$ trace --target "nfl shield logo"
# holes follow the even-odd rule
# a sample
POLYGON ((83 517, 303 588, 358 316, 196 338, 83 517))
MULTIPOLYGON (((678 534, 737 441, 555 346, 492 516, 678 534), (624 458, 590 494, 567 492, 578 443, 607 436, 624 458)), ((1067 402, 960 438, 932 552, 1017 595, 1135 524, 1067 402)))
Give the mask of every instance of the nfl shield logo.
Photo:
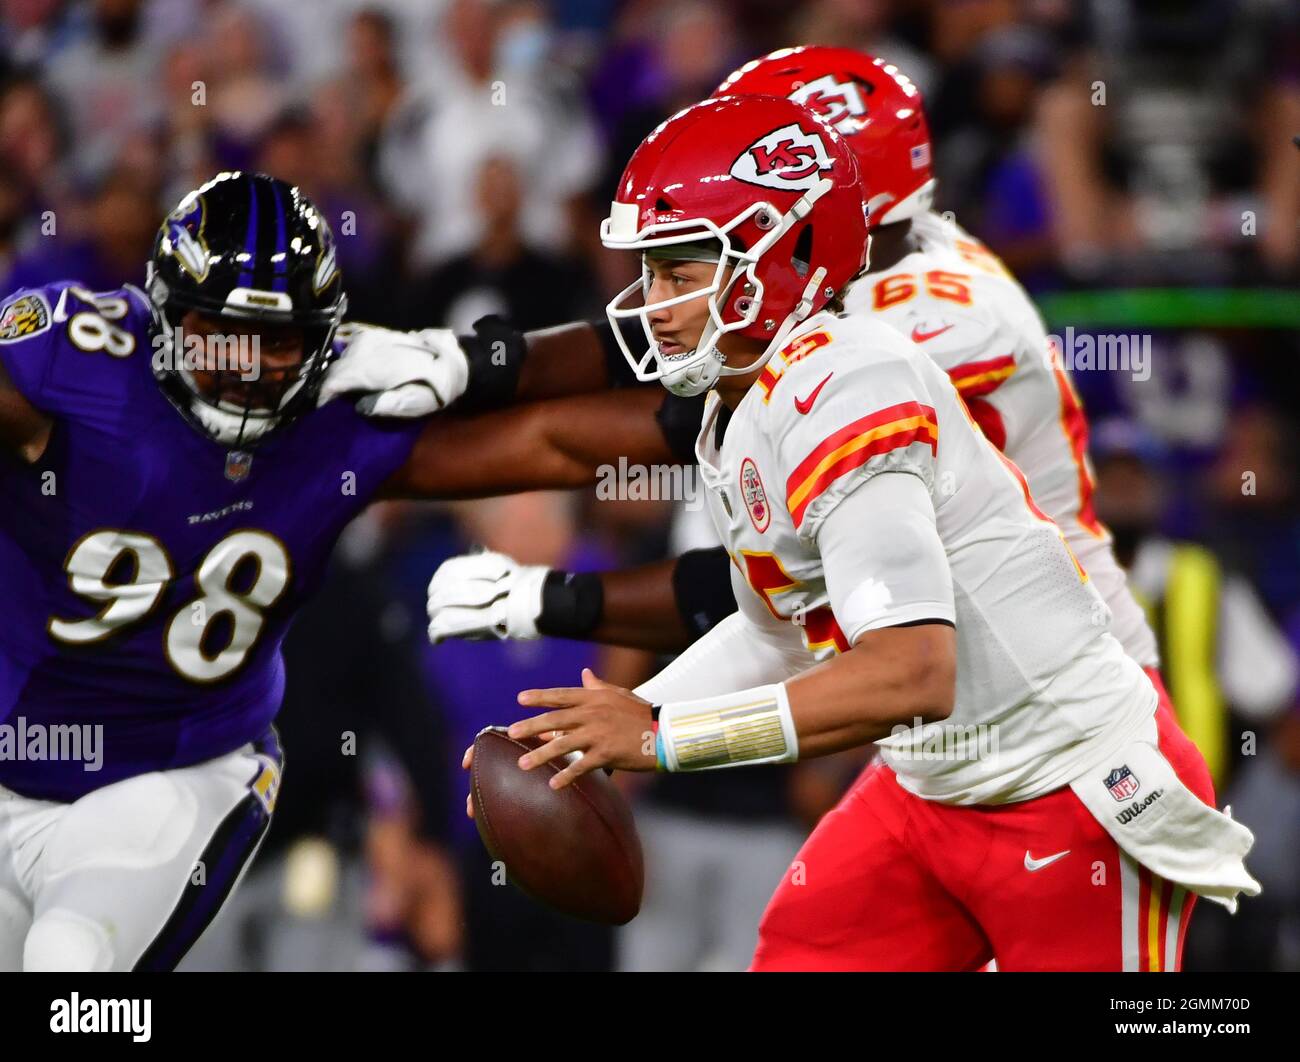
POLYGON ((251 468, 252 454, 245 451, 232 451, 227 454, 225 465, 225 477, 232 482, 240 482, 248 476, 251 468))
POLYGON ((1113 798, 1118 802, 1122 802, 1132 797, 1140 787, 1139 781, 1126 765, 1112 771, 1105 779, 1105 783, 1113 798))

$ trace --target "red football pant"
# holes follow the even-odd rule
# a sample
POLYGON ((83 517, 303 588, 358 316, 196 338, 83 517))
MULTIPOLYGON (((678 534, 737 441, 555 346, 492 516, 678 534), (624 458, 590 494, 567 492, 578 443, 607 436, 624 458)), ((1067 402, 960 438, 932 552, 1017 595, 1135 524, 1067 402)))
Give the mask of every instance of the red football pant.
MULTIPOLYGON (((1180 967, 1185 933, 1196 896, 1157 876, 1124 854, 1068 786, 1036 799, 1008 805, 955 807, 921 799, 901 788, 892 770, 879 762, 869 767, 808 838, 771 900, 761 922, 753 970, 978 970, 994 958, 1000 970, 1175 970, 1180 967)), ((1204 760, 1164 707, 1156 713, 1160 748, 1182 781, 1201 799, 1213 805, 1213 789, 1204 760)))

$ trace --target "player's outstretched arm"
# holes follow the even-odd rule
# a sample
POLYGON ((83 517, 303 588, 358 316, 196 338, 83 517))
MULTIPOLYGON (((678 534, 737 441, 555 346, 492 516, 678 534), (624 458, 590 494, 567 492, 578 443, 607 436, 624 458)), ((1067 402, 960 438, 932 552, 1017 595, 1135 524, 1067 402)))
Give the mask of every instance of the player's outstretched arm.
POLYGON ((639 388, 539 402, 470 417, 436 416, 426 422, 407 462, 383 485, 381 497, 453 499, 483 497, 542 489, 570 489, 594 484, 602 474, 615 475, 621 457, 629 464, 653 465, 677 463, 656 414, 665 397, 661 389, 639 388))
POLYGON ((625 361, 611 346, 613 341, 609 326, 584 322, 577 322, 557 327, 523 334, 527 354, 522 363, 515 395, 515 401, 530 401, 602 390, 631 381, 625 361))
MULTIPOLYGON (((613 326, 606 321, 579 321, 522 333, 498 316, 492 315, 476 320, 471 333, 455 336, 466 356, 469 370, 467 389, 461 400, 465 408, 481 411, 512 404, 596 392, 636 381, 614 335, 613 326)), ((644 346, 645 338, 625 333, 630 347, 644 346)))
POLYGON ((448 639, 532 639, 542 636, 561 637, 666 653, 680 652, 737 609, 730 581, 730 562, 723 547, 690 551, 682 556, 619 571, 578 573, 521 564, 495 551, 449 558, 435 573, 428 587, 429 638, 435 644, 448 639))
POLYGON ((45 450, 53 420, 33 407, 14 385, 2 362, 0 362, 0 446, 16 454, 27 463, 35 463, 45 450))
POLYGON ((494 314, 475 321, 472 332, 459 335, 442 328, 401 331, 352 322, 339 331, 344 351, 329 368, 318 399, 321 404, 342 397, 351 398, 362 413, 372 416, 420 418, 454 405, 459 412, 479 413, 520 403, 596 392, 635 382, 635 376, 615 338, 612 326, 604 322, 574 322, 524 334, 494 314))

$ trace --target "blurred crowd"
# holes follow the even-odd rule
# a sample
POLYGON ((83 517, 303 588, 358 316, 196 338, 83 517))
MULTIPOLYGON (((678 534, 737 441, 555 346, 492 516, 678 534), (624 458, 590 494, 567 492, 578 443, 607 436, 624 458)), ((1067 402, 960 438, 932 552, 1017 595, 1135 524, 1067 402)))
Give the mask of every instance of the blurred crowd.
MULTIPOLYGON (((1254 869, 1266 888, 1234 921, 1203 914, 1189 944, 1188 966, 1300 969, 1300 731, 1295 654, 1300 644, 1300 480, 1296 472, 1300 295, 1300 8, 1278 0, 506 0, 0 0, 0 289, 73 277, 98 290, 141 281, 158 219, 187 191, 221 169, 256 168, 301 185, 333 224, 354 318, 398 327, 467 326, 484 313, 502 313, 524 329, 595 315, 626 281, 629 263, 602 250, 596 232, 624 162, 641 138, 672 112, 709 94, 734 66, 777 47, 809 42, 857 47, 896 63, 926 94, 939 182, 936 205, 990 244, 1042 303, 1051 329, 1142 334, 1154 349, 1150 378, 1114 372, 1075 373, 1093 420, 1100 507, 1157 627, 1223 794, 1260 837, 1254 869), (1180 291, 1209 314, 1184 323, 1170 307, 1180 291), (1088 296, 1138 287, 1141 302, 1091 303, 1088 296)), ((282 720, 289 775, 271 837, 235 901, 191 959, 190 968, 729 969, 745 964, 761 905, 807 830, 859 768, 861 759, 653 781, 633 791, 650 873, 644 914, 618 934, 546 913, 500 880, 464 815, 460 753, 481 725, 512 720, 516 689, 574 683, 582 666, 631 687, 657 665, 646 655, 561 642, 424 645, 422 589, 439 561, 475 543, 570 570, 628 564, 708 541, 709 532, 665 502, 610 502, 582 496, 535 495, 472 505, 378 507, 348 531, 330 584, 289 635, 289 692, 282 720)))

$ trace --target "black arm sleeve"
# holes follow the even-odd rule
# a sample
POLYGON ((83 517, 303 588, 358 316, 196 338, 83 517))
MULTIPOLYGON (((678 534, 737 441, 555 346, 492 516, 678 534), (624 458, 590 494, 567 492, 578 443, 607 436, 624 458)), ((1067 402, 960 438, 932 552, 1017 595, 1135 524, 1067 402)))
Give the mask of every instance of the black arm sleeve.
POLYGON ((673 584, 675 600, 683 622, 698 638, 738 609, 731 584, 730 562, 726 548, 718 547, 688 551, 678 558, 673 571, 673 584))
POLYGON ((675 458, 684 465, 696 464, 695 444, 701 428, 706 395, 686 398, 666 392, 664 400, 656 413, 656 417, 665 438, 675 458))

